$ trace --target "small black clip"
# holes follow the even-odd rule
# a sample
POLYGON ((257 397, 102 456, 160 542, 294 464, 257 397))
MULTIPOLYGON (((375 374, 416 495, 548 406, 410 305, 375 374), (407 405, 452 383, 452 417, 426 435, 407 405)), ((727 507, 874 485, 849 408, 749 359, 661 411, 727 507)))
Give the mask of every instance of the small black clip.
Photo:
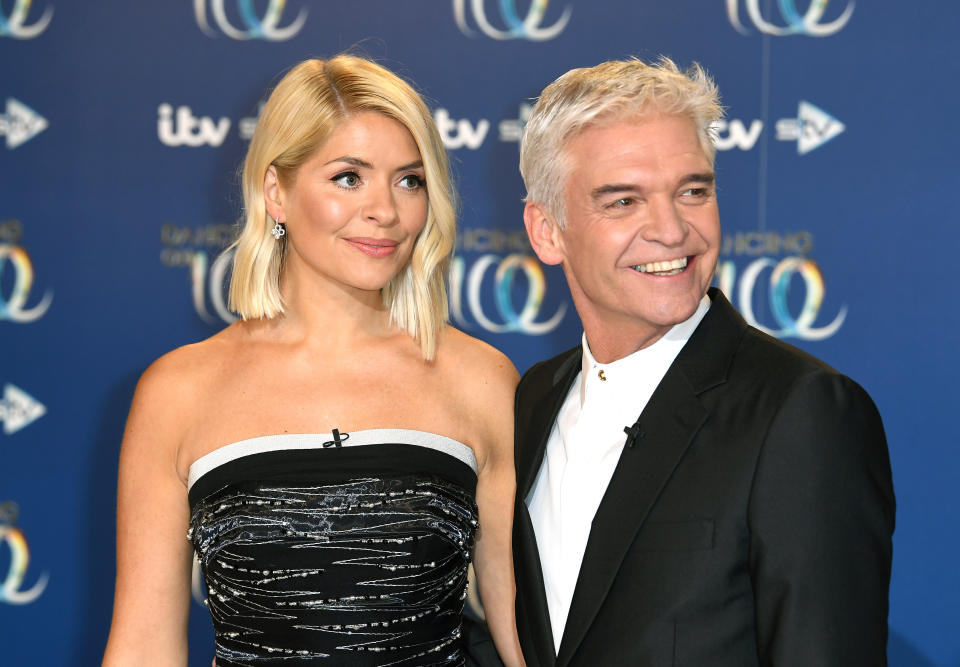
POLYGON ((349 433, 345 433, 341 434, 337 428, 333 428, 332 434, 334 439, 323 443, 323 448, 336 447, 341 448, 343 441, 349 439, 350 435, 349 433))
POLYGON ((639 419, 631 426, 625 426, 623 431, 627 434, 626 445, 628 448, 632 448, 638 439, 642 439, 645 435, 640 426, 640 420, 639 419))

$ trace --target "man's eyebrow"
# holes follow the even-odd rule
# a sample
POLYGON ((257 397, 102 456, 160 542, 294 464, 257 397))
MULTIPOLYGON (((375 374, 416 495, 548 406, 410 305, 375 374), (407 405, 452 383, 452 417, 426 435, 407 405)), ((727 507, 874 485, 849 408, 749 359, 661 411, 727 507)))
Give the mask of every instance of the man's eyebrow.
MULTIPOLYGON (((591 191, 591 198, 595 200, 605 196, 616 194, 641 192, 641 188, 635 184, 627 183, 613 183, 600 186, 591 191)), ((707 185, 715 183, 715 174, 712 172, 701 172, 691 173, 684 176, 678 181, 681 183, 701 183, 707 185)))
POLYGON ((639 188, 635 185, 631 184, 622 184, 614 183, 597 187, 591 191, 591 199, 597 199, 609 195, 630 192, 638 192, 639 188))
POLYGON ((713 184, 715 181, 715 173, 711 171, 712 172, 693 173, 686 176, 680 181, 683 183, 696 182, 706 184, 713 184))
POLYGON ((354 166, 373 169, 373 164, 358 158, 347 155, 336 158, 324 164, 327 165, 337 162, 343 162, 354 166))

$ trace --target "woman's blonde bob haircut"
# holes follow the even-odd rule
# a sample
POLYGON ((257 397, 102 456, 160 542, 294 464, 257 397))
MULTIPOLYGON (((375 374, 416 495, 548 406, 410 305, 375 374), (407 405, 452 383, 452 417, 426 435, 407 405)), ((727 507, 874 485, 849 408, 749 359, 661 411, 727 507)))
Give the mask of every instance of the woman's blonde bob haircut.
POLYGON ((353 114, 374 111, 400 122, 411 133, 423 161, 428 202, 427 222, 416 240, 408 265, 381 290, 391 321, 419 342, 425 360, 434 358, 438 335, 447 321, 448 312, 445 282, 455 236, 455 204, 446 151, 427 106, 410 85, 380 65, 359 57, 340 55, 328 60, 309 59, 292 68, 276 86, 262 111, 246 156, 242 176, 244 211, 241 234, 231 247, 235 250, 228 305, 244 319, 273 318, 285 312, 280 286, 286 248, 286 235, 275 241, 271 233, 274 223, 265 212, 264 181, 268 167, 275 165, 281 185, 292 185, 298 170, 344 120, 353 114))
POLYGON ((560 230, 565 227, 564 193, 570 168, 565 152, 566 146, 578 133, 591 126, 634 119, 657 113, 684 115, 693 122, 705 154, 712 165, 715 157, 714 125, 723 115, 717 87, 701 66, 695 63, 684 72, 669 58, 662 57, 654 64, 647 64, 638 59, 604 62, 593 67, 573 69, 562 75, 543 90, 527 121, 521 143, 520 169, 527 191, 526 201, 538 203, 552 215, 560 230))

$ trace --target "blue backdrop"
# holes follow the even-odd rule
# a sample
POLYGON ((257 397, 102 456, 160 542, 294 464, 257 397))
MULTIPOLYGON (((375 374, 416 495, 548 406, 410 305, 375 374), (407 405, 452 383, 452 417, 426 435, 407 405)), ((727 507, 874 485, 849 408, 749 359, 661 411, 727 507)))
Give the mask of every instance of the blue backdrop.
MULTIPOLYGON (((209 336, 232 318, 224 307, 222 251, 239 214, 238 169, 261 103, 280 71, 305 58, 358 49, 416 82, 430 102, 453 159, 462 202, 458 251, 450 283, 454 324, 504 350, 521 370, 578 342, 579 328, 560 272, 543 270, 532 258, 521 225, 523 186, 517 170, 517 139, 532 97, 566 69, 632 55, 701 61, 715 76, 728 109, 717 158, 724 240, 717 281, 752 322, 809 351, 859 381, 875 398, 887 427, 898 505, 890 616, 890 660, 895 667, 960 666, 958 546, 956 389, 958 312, 953 263, 960 247, 956 224, 958 67, 955 40, 960 10, 955 3, 856 3, 852 0, 607 0, 371 0, 353 4, 313 0, 203 0, 149 3, 0 0, 0 603, 0 664, 90 665, 98 662, 106 639, 112 600, 116 465, 122 431, 136 379, 151 361, 171 348, 209 336)), ((212 651, 210 620, 198 604, 192 622, 192 664, 208 666, 212 651)))

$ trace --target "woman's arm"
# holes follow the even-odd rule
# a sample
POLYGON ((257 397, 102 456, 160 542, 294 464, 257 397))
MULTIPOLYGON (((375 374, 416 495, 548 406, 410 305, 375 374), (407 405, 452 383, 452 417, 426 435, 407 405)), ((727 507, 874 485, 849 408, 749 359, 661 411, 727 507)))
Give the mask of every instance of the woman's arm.
POLYGON ((191 546, 186 537, 189 515, 186 489, 177 469, 177 452, 186 417, 182 412, 182 384, 168 362, 161 360, 145 372, 137 387, 122 443, 119 466, 117 531, 117 570, 113 618, 103 663, 107 666, 150 665, 187 665, 187 632, 190 598, 191 546))
POLYGON ((515 491, 515 477, 513 457, 513 396, 518 377, 516 371, 506 358, 496 352, 499 361, 488 370, 490 384, 483 393, 484 397, 475 408, 486 421, 484 449, 479 471, 476 497, 479 510, 479 529, 476 542, 474 567, 487 622, 498 653, 507 667, 516 667, 524 664, 517 634, 515 616, 515 585, 513 569, 512 539, 513 506, 515 491))

